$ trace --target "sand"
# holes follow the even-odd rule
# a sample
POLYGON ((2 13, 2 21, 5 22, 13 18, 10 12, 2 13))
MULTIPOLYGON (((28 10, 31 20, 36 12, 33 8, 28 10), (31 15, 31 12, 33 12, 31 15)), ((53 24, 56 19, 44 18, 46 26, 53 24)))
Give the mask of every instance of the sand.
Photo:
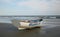
POLYGON ((51 28, 44 29, 38 28, 27 30, 21 30, 19 31, 14 25, 7 23, 0 23, 0 37, 60 37, 60 26, 51 28))

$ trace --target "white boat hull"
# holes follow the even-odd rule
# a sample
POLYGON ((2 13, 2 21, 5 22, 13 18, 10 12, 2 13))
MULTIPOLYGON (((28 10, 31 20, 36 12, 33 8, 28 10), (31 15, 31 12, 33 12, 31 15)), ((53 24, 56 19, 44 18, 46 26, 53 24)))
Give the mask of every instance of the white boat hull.
POLYGON ((33 23, 29 22, 25 22, 20 20, 12 20, 12 24, 16 27, 18 28, 18 30, 28 29, 35 28, 35 27, 40 28, 41 26, 40 27, 40 22, 34 22, 36 23, 32 22, 33 23))

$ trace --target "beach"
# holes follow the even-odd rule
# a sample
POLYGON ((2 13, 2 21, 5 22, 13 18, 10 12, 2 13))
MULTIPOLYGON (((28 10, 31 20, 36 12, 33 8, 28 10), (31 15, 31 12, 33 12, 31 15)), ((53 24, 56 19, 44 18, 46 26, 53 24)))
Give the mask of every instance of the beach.
MULTIPOLYGON (((56 24, 53 23, 51 24, 51 22, 50 21, 51 21, 51 18, 50 21, 47 21, 42 24, 48 24, 48 25, 43 25, 41 28, 34 28, 34 29, 30 29, 30 30, 18 30, 17 27, 14 26, 13 24, 10 23, 0 23, 0 37, 60 37, 60 24, 58 22, 59 22, 58 20, 60 20, 59 18, 57 21, 56 20, 52 22, 57 22, 56 24), (50 22, 50 23, 49 23, 50 22)), ((45 19, 46 21, 47 19, 45 19)), ((52 19, 52 20, 54 20, 52 19)))

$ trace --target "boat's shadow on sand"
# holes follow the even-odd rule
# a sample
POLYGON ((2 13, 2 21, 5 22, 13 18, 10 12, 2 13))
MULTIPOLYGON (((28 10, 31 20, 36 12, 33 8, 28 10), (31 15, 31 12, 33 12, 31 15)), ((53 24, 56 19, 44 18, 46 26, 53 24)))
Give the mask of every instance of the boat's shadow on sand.
POLYGON ((30 29, 20 30, 18 31, 17 36, 26 37, 36 37, 40 36, 40 28, 34 28, 30 29))

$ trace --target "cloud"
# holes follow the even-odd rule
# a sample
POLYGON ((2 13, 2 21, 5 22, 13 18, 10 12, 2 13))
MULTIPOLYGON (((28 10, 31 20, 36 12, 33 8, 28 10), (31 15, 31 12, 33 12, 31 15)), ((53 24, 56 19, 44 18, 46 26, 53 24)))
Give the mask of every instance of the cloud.
POLYGON ((1 3, 12 3, 13 1, 17 1, 15 0, 0 0, 1 3))
POLYGON ((51 6, 52 10, 53 11, 60 11, 60 1, 54 1, 56 2, 52 3, 52 8, 51 6))
MULTIPOLYGON (((9 5, 8 7, 8 4, 5 8, 5 10, 3 6, 0 8, 1 10, 0 9, 1 14, 0 15, 4 14, 3 15, 5 14, 6 16, 7 14, 12 15, 45 15, 43 14, 47 15, 51 15, 52 13, 52 15, 56 14, 54 15, 58 14, 56 15, 60 14, 60 1, 52 0, 47 2, 46 0, 41 0, 43 1, 37 0, 20 0, 22 1, 18 0, 20 1, 14 0, 0 0, 0 2, 4 3, 8 3, 9 5), (13 9, 13 7, 14 7, 14 8, 13 9), (9 12, 9 13, 8 14, 8 12, 9 12)), ((4 5, 5 7, 5 4, 4 5)))
POLYGON ((15 4, 18 6, 24 6, 31 7, 34 11, 34 9, 37 10, 41 10, 46 11, 48 8, 48 4, 46 2, 42 2, 41 0, 41 2, 37 0, 32 0, 28 1, 18 2, 15 4))
POLYGON ((24 0, 26 1, 22 0, 22 2, 17 2, 18 7, 19 6, 24 6, 32 8, 30 9, 37 11, 35 10, 40 11, 60 11, 60 0, 52 0, 49 2, 46 1, 48 0, 24 0))

